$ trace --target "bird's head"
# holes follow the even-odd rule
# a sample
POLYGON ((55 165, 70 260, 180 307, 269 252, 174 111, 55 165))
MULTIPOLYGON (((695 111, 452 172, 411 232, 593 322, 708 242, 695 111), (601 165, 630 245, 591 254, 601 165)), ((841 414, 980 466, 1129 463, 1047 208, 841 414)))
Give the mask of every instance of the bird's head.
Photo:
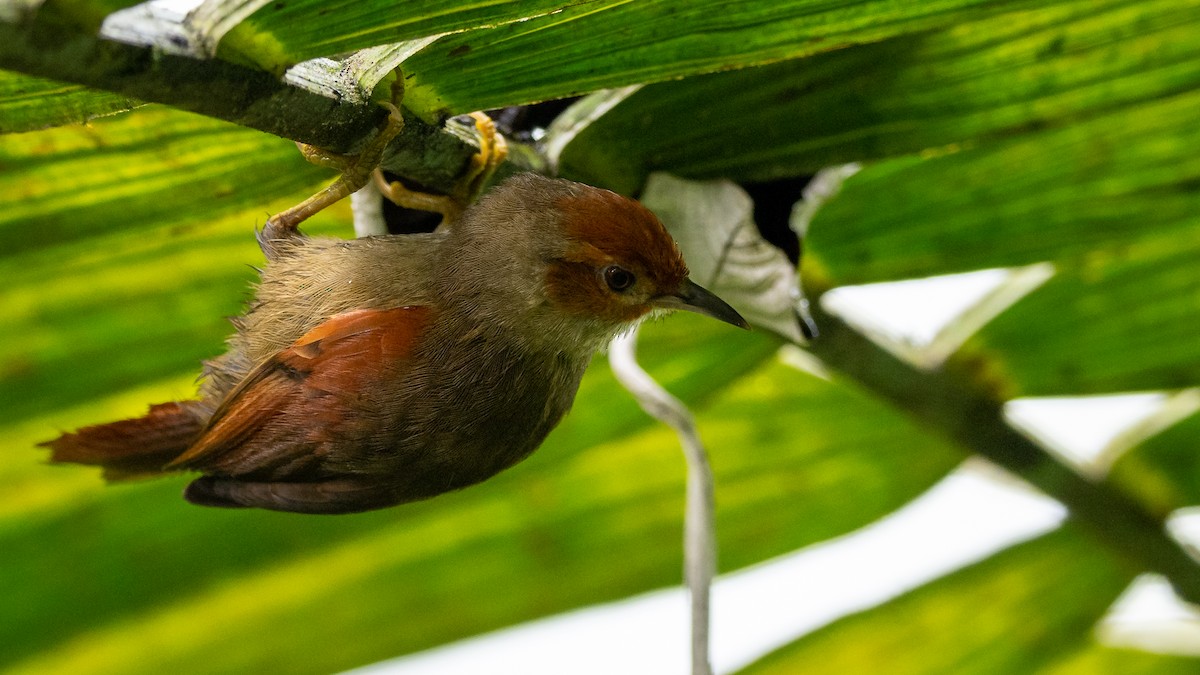
POLYGON ((510 177, 470 208, 451 230, 453 245, 446 248, 447 296, 466 301, 475 317, 512 326, 531 340, 557 345, 573 344, 586 354, 655 310, 688 310, 745 328, 746 322, 732 307, 691 280, 680 251, 658 218, 638 202, 609 191, 530 173, 510 177))
POLYGON ((683 310, 697 312, 746 329, 746 321, 728 304, 690 279, 688 269, 678 247, 658 218, 640 203, 609 191, 579 185, 573 193, 561 197, 555 202, 563 245, 560 255, 547 261, 545 285, 550 301, 565 312, 607 320, 615 324, 633 323, 654 310, 683 310))

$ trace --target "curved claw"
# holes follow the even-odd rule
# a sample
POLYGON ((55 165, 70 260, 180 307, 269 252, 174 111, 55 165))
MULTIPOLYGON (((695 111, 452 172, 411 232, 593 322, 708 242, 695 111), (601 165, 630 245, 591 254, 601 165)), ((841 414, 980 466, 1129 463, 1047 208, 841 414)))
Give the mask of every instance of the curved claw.
POLYGON ((507 157, 507 144, 503 136, 497 132, 494 121, 483 112, 474 112, 469 115, 474 119, 476 129, 479 134, 480 150, 472 157, 466 172, 459 183, 459 187, 467 203, 476 198, 497 168, 507 157))
POLYGON ((399 182, 388 182, 383 176, 381 171, 375 171, 375 181, 382 194, 397 205, 418 210, 441 213, 444 225, 452 224, 466 207, 478 197, 496 170, 507 156, 507 144, 502 135, 497 132, 494 122, 483 112, 470 113, 479 134, 479 150, 469 161, 466 169, 449 195, 439 195, 414 191, 399 182))

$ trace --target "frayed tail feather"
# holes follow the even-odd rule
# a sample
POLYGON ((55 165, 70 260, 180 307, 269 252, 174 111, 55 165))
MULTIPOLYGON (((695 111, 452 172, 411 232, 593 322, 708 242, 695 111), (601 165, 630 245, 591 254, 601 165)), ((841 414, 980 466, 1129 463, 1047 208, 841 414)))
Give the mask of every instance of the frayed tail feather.
POLYGON ((105 480, 123 480, 164 473, 163 467, 187 449, 205 428, 201 417, 188 402, 172 403, 152 405, 146 416, 82 428, 75 432, 65 434, 54 440, 38 444, 51 450, 50 461, 54 463, 71 463, 101 466, 105 480))

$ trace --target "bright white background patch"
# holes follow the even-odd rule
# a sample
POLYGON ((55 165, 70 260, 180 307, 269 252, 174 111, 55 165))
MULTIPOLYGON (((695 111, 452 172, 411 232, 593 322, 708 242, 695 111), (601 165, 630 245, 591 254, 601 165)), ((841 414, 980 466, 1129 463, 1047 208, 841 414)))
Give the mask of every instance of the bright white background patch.
POLYGON ((1009 401, 1005 406, 1005 416, 1011 424, 1026 432, 1076 466, 1085 467, 1098 460, 1102 453, 1123 431, 1156 413, 1167 399, 1166 394, 1159 392, 1100 396, 1028 398, 1009 401))
POLYGON ((920 368, 929 369, 938 367, 981 327, 1053 276, 1054 268, 1047 262, 1023 267, 990 269, 919 279, 840 287, 827 292, 821 299, 822 306, 869 336, 882 347, 920 368))
POLYGON ((1146 650, 1161 653, 1200 656, 1200 610, 1180 602, 1167 581, 1160 576, 1147 574, 1139 577, 1114 604, 1108 616, 1100 623, 1097 632, 1103 642, 1112 646, 1146 650))
POLYGON ((858 327, 871 330, 895 340, 905 341, 915 346, 927 346, 940 331, 1006 281, 1008 274, 1007 269, 987 269, 972 272, 921 279, 841 287, 830 290, 822 298, 822 306, 858 327))

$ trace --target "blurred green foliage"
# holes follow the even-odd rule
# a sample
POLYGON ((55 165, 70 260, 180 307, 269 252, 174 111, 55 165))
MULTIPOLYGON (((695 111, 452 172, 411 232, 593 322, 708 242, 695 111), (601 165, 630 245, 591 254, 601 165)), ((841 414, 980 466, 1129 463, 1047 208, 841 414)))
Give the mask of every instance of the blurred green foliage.
MULTIPOLYGON (((333 672, 680 581, 683 469, 672 433, 650 423, 599 362, 588 373, 572 414, 530 460, 480 487, 392 510, 335 518, 197 509, 178 499, 184 477, 106 487, 90 468, 47 466, 33 445, 61 430, 141 413, 147 403, 191 397, 199 361, 217 354, 261 262, 252 229, 331 177, 303 161, 288 140, 151 105, 82 125, 0 136, 0 575, 7 589, 0 611, 0 672, 333 672)), ((650 170, 741 180, 798 179, 831 162, 868 161, 811 226, 804 271, 821 288, 1051 261, 1058 275, 983 330, 957 355, 1011 394, 1073 394, 1196 387, 1200 369, 1194 326, 1200 325, 1196 144, 1200 2, 816 2, 678 5, 670 2, 505 5, 304 0, 265 5, 230 33, 217 54, 276 72, 304 58, 454 30, 407 61, 413 109, 424 114, 517 104, 627 84, 647 85, 578 132, 561 154, 563 172, 632 194, 650 170)), ((848 532, 900 507, 958 465, 963 451, 853 384, 818 378, 787 365, 773 339, 678 315, 645 328, 640 355, 653 374, 695 409, 716 470, 721 570, 733 570, 848 532)), ((1136 572, 1070 525, 864 613, 841 620, 769 656, 746 672, 1066 673, 1191 671, 1196 662, 1091 645, 1091 627, 1136 572)), ((1116 464, 1114 479, 1158 517, 1197 501, 1196 417, 1152 438, 1116 464)), ((0 72, 0 130, 31 129, 108 114, 136 103, 122 96, 0 72)), ((124 2, 70 0, 53 7, 88 27, 124 2)), ((349 236, 349 209, 344 203, 305 224, 309 232, 349 236)))

